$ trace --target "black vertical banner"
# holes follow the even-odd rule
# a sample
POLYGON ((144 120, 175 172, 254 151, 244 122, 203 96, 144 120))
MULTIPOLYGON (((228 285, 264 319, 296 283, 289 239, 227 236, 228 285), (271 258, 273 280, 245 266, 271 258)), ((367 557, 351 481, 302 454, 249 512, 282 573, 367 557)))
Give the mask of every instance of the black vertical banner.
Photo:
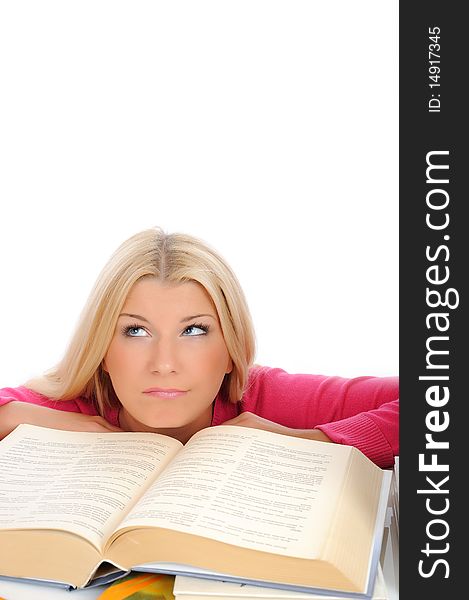
POLYGON ((400 551, 399 597, 434 599, 464 597, 468 570, 464 543, 468 511, 467 493, 462 489, 469 463, 469 433, 463 429, 466 402, 469 397, 463 378, 469 376, 469 354, 466 341, 467 299, 469 220, 466 216, 468 200, 463 181, 468 171, 466 151, 468 123, 465 94, 469 36, 462 2, 400 2, 400 90, 400 288, 400 376, 401 420, 399 541, 400 551), (456 595, 456 586, 463 589, 456 595))

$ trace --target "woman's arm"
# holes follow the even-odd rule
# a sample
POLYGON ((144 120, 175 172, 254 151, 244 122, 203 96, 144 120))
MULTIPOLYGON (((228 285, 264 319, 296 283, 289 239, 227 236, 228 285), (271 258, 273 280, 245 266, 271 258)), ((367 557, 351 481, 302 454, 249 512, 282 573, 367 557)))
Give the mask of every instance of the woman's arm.
POLYGON ((382 377, 366 376, 351 378, 332 376, 288 373, 283 370, 257 366, 253 370, 240 407, 241 414, 236 418, 236 424, 262 428, 286 434, 355 446, 382 468, 390 467, 399 453, 399 377, 382 377), (242 413, 252 413, 246 417, 242 417, 242 413))
POLYGON ((297 429, 284 426, 266 419, 250 412, 243 412, 238 416, 223 423, 225 425, 235 425, 259 429, 276 433, 320 441, 329 442, 333 441, 319 429, 297 429))
POLYGON ((120 429, 108 423, 103 417, 59 410, 20 401, 12 401, 0 406, 0 439, 2 439, 12 431, 20 424, 24 423, 57 429, 76 431, 105 432, 120 431, 120 429))

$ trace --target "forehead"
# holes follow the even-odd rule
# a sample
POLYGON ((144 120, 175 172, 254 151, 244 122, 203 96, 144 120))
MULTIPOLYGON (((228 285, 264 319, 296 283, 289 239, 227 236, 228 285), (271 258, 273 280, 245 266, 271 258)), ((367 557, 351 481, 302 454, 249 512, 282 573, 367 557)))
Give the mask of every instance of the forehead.
POLYGON ((128 309, 133 307, 148 310, 161 309, 179 311, 198 309, 215 311, 213 303, 209 295, 203 286, 194 281, 175 284, 162 283, 154 279, 144 278, 136 282, 129 293, 124 304, 124 309, 128 309))

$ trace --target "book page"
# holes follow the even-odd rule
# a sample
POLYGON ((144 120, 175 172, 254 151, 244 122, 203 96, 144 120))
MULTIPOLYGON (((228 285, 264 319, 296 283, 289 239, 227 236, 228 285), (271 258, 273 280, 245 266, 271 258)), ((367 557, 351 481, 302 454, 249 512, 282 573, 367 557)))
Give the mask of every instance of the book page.
POLYGON ((182 445, 168 437, 149 433, 88 433, 63 431, 27 425, 21 425, 0 443, 0 529, 63 529, 85 537, 99 549, 118 523, 148 485, 182 445))
POLYGON ((313 558, 318 555, 339 496, 346 470, 350 451, 348 447, 285 436, 264 431, 236 426, 219 426, 197 433, 150 488, 124 520, 119 528, 147 526, 157 526, 194 534, 252 549, 303 558, 313 558))

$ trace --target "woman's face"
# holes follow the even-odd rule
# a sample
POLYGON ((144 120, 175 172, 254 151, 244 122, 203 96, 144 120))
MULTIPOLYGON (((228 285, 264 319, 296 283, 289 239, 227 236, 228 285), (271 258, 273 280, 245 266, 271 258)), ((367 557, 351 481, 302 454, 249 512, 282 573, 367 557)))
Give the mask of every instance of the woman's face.
POLYGON ((223 337, 216 310, 208 294, 202 286, 194 282, 172 285, 163 284, 151 279, 142 279, 134 285, 121 311, 114 334, 104 360, 103 366, 109 375, 116 393, 122 405, 120 420, 122 429, 138 431, 160 430, 174 437, 185 439, 198 429, 210 425, 212 404, 221 386, 224 376, 232 370, 232 363, 223 337))

